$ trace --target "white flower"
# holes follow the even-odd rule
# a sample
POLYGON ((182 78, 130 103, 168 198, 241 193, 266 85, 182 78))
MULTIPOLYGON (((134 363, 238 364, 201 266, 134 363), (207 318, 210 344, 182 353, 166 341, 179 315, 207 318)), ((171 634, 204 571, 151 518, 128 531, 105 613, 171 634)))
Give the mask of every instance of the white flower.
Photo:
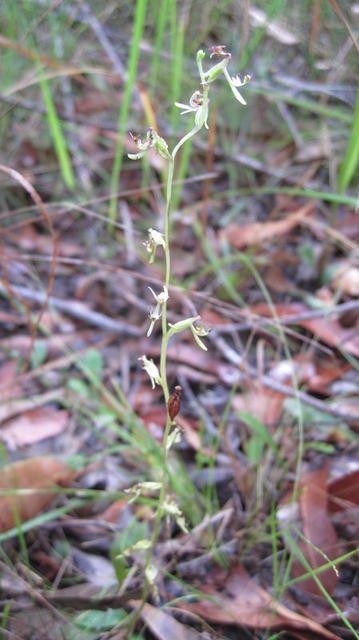
POLYGON ((226 67, 225 69, 224 67, 223 72, 227 80, 234 95, 239 102, 243 105, 247 104, 245 100, 241 94, 236 87, 241 87, 245 85, 250 81, 251 77, 249 74, 244 75, 243 82, 239 75, 231 77, 226 67))
POLYGON ((200 320, 200 316, 194 316, 178 322, 173 325, 169 323, 170 330, 169 331, 169 336, 179 333, 187 329, 190 329, 197 344, 202 350, 207 351, 207 348, 203 341, 199 338, 209 335, 209 330, 204 327, 202 323, 196 327, 194 323, 198 320, 200 320))
POLYGON ((163 512, 170 516, 174 517, 178 526, 179 526, 184 533, 188 533, 188 529, 186 525, 184 516, 182 512, 176 502, 170 498, 166 498, 163 504, 163 512))
POLYGON ((150 286, 149 288, 154 297, 156 301, 156 305, 150 314, 151 322, 150 326, 147 333, 147 337, 150 337, 155 323, 161 316, 162 310, 162 306, 168 299, 168 290, 164 285, 163 291, 157 295, 150 286))
POLYGON ((210 331, 203 326, 202 323, 197 327, 192 322, 191 329, 192 333, 195 340, 197 344, 202 350, 207 351, 207 348, 203 341, 200 338, 208 335, 210 331))
POLYGON ((154 261, 157 247, 162 246, 165 250, 165 240, 163 234, 149 227, 148 232, 148 241, 143 243, 147 250, 150 254, 150 258, 149 262, 151 265, 154 261))
POLYGON ((196 126, 200 128, 204 125, 208 130, 208 125, 207 121, 208 115, 208 99, 203 102, 203 96, 201 92, 197 90, 192 95, 189 101, 188 105, 179 102, 175 102, 175 106, 182 109, 181 115, 186 114, 193 112, 195 113, 195 122, 196 126))
POLYGON ((152 359, 149 359, 144 355, 137 359, 142 361, 142 367, 150 377, 151 384, 153 389, 155 388, 155 384, 161 385, 161 378, 157 367, 154 363, 152 359))

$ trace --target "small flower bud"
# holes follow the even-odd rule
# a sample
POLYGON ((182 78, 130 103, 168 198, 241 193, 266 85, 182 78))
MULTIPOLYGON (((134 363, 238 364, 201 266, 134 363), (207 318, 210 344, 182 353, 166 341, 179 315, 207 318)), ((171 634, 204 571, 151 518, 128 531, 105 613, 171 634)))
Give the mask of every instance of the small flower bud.
POLYGON ((158 154, 165 159, 169 159, 171 158, 170 154, 168 150, 168 146, 165 140, 156 133, 155 138, 154 146, 158 154))
POLYGON ((205 82, 208 84, 214 81, 217 77, 223 73, 226 68, 228 64, 230 59, 229 57, 225 57, 217 64, 212 67, 204 74, 205 82))
POLYGON ((165 140, 161 137, 158 134, 151 126, 147 131, 145 139, 142 140, 138 135, 129 134, 139 150, 139 153, 135 154, 128 154, 128 158, 135 160, 143 157, 150 148, 154 147, 158 154, 162 157, 166 159, 170 159, 170 155, 168 150, 168 146, 165 140))
POLYGON ((169 331, 170 335, 173 335, 181 332, 187 329, 192 327, 193 323, 194 322, 200 318, 200 316, 195 316, 197 317, 192 317, 182 320, 178 322, 173 325, 169 323, 170 329, 169 331))

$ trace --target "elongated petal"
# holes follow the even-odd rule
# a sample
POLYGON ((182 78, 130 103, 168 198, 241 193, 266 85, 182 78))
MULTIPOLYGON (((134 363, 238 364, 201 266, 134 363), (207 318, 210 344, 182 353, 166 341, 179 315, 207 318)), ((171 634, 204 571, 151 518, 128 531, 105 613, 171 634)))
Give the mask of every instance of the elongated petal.
POLYGON ((188 105, 181 103, 175 102, 175 106, 183 110, 181 113, 181 115, 189 113, 194 111, 196 110, 189 105, 188 105))
POLYGON ((233 93, 236 98, 242 105, 246 105, 247 103, 234 85, 230 76, 227 69, 225 67, 224 72, 224 74, 233 93))
POLYGON ((191 325, 191 330, 194 338, 197 344, 202 350, 206 351, 208 350, 206 345, 204 343, 199 337, 192 326, 191 325))
POLYGON ((140 159, 145 155, 145 151, 144 151, 134 154, 129 153, 128 156, 128 158, 132 160, 136 160, 140 159))

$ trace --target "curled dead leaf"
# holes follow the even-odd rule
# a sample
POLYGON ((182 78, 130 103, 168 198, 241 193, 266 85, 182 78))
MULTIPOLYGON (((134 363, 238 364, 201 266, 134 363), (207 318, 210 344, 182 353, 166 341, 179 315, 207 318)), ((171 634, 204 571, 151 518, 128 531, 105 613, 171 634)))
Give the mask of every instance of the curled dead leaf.
POLYGON ((15 526, 18 521, 24 522, 34 517, 44 510, 53 500, 56 495, 51 489, 58 485, 66 485, 74 478, 75 472, 63 462, 49 456, 19 461, 4 467, 0 470, 0 532, 4 532, 15 526), (22 495, 15 492, 22 489, 27 491, 22 495))
MULTIPOLYGON (((321 469, 305 473, 301 480, 298 501, 301 519, 293 528, 293 509, 288 509, 289 505, 295 508, 296 504, 291 505, 292 495, 288 495, 284 498, 278 511, 278 518, 284 531, 287 527, 293 531, 292 535, 294 539, 298 538, 301 529, 302 537, 297 544, 306 561, 312 568, 316 569, 339 556, 337 541, 337 535, 328 515, 328 496, 327 487, 328 471, 325 464, 321 469)), ((321 583, 330 595, 334 592, 338 577, 334 567, 321 572, 319 578, 321 583)), ((300 582, 300 589, 321 596, 321 591, 316 581, 309 577, 300 582)), ((307 569, 294 554, 292 569, 292 575, 296 578, 307 573, 307 569)))
POLYGON ((334 512, 343 510, 349 508, 353 508, 359 505, 359 470, 357 469, 331 481, 328 485, 329 503, 330 510, 334 512))
POLYGON ((42 407, 35 409, 31 409, 9 420, 2 428, 0 432, 0 439, 5 442, 10 450, 12 450, 39 442, 47 438, 53 437, 59 434, 65 430, 69 416, 68 411, 56 409, 52 407, 42 407))
POLYGON ((326 629, 318 623, 298 614, 276 601, 263 589, 252 580, 242 565, 236 563, 222 585, 214 586, 210 583, 210 576, 207 576, 208 580, 206 584, 201 586, 201 591, 209 596, 208 600, 204 599, 191 603, 180 603, 180 607, 198 615, 211 622, 220 624, 239 625, 252 628, 271 629, 299 630, 316 634, 321 637, 330 640, 340 640, 337 636, 326 629))
POLYGON ((282 220, 259 223, 252 223, 243 225, 233 224, 227 226, 221 233, 221 237, 225 239, 233 246, 237 248, 242 248, 246 246, 256 245, 269 240, 288 233, 304 219, 307 215, 313 211, 313 203, 310 202, 299 209, 282 220))

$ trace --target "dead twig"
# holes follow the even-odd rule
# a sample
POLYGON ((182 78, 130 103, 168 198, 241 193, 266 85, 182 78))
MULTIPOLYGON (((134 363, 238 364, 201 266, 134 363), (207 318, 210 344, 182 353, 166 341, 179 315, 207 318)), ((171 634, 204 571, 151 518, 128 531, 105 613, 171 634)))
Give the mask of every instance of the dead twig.
MULTIPOLYGON (((315 397, 275 380, 268 375, 262 375, 261 380, 262 384, 266 387, 290 397, 294 397, 305 404, 314 408, 322 412, 347 421, 351 423, 359 421, 359 416, 344 410, 334 404, 328 404, 315 397)), ((208 336, 229 362, 239 367, 243 366, 243 358, 231 348, 227 344, 223 338, 208 336)), ((259 374, 256 368, 246 364, 246 375, 254 379, 258 378, 259 374)), ((244 375, 239 372, 237 374, 238 379, 244 378, 244 375)), ((231 387, 234 381, 231 378, 231 387)))
MULTIPOLYGON (((91 310, 83 303, 76 301, 67 301, 51 296, 47 298, 46 293, 33 291, 23 287, 12 285, 12 290, 17 294, 28 300, 42 304, 47 303, 57 309, 75 318, 102 329, 108 331, 125 335, 140 336, 144 334, 145 329, 141 327, 136 327, 111 318, 101 313, 91 310)), ((8 293, 7 288, 0 284, 0 294, 8 293)))

